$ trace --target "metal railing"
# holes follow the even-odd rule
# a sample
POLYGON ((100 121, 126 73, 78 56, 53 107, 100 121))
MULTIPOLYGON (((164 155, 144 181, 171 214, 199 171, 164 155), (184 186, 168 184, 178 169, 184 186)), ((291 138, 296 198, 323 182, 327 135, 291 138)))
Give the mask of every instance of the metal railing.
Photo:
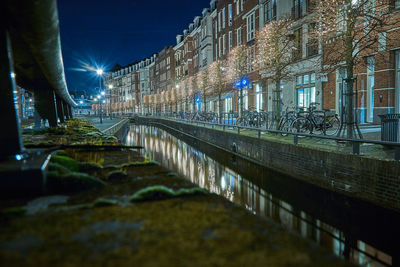
POLYGON ((104 130, 102 130, 102 133, 107 134, 113 134, 119 130, 123 125, 129 122, 129 119, 124 119, 119 122, 104 130))
MULTIPOLYGON (((299 138, 304 137, 316 138, 321 139, 351 144, 352 148, 352 154, 360 156, 361 154, 361 144, 382 145, 380 146, 390 147, 394 149, 394 160, 400 161, 400 143, 383 141, 371 140, 354 139, 350 139, 342 137, 336 137, 320 135, 300 133, 269 129, 234 125, 235 124, 223 124, 215 122, 196 121, 176 118, 167 118, 169 120, 175 120, 175 121, 187 123, 199 126, 210 127, 214 129, 218 128, 224 131, 229 130, 233 130, 240 134, 242 130, 247 130, 257 132, 257 137, 260 138, 262 133, 269 133, 280 134, 287 139, 287 136, 293 136, 293 142, 296 146, 299 142, 299 138)), ((165 119, 167 117, 149 116, 158 119, 165 119)))

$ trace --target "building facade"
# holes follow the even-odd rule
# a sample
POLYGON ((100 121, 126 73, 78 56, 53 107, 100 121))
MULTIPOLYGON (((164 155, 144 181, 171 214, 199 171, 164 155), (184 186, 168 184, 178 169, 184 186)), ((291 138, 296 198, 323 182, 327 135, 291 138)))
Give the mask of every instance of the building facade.
MULTIPOLYGON (((343 82, 346 76, 343 66, 338 66, 334 71, 326 72, 323 52, 327 44, 315 42, 310 33, 315 27, 313 12, 316 0, 211 0, 209 7, 203 9, 200 16, 196 16, 183 32, 176 36, 176 45, 167 47, 148 58, 124 67, 120 66, 107 75, 106 84, 114 87, 108 91, 113 103, 121 103, 113 106, 120 112, 126 109, 122 103, 130 101, 130 105, 125 105, 133 112, 172 112, 205 110, 204 104, 200 104, 202 96, 199 89, 198 72, 207 71, 211 63, 220 60, 230 61, 231 51, 237 46, 246 46, 248 53, 246 57, 248 62, 244 75, 250 82, 243 90, 243 105, 245 109, 273 111, 274 101, 280 101, 282 110, 288 107, 307 107, 313 102, 322 103, 318 108, 331 110, 340 114, 343 107, 343 82), (280 81, 280 100, 274 95, 277 85, 269 73, 260 71, 254 66, 258 51, 256 34, 271 23, 289 18, 293 23, 286 33, 292 40, 294 46, 286 77, 280 81)), ((355 67, 355 82, 357 115, 360 123, 377 123, 381 114, 400 112, 400 50, 399 25, 394 24, 380 35, 382 45, 377 46, 367 54, 362 55, 366 64, 355 67), (377 58, 381 55, 388 59, 380 62, 377 58)), ((223 98, 223 112, 239 111, 240 101, 239 90, 233 86, 234 81, 229 80, 224 83, 226 88, 223 98)), ((207 103, 207 111, 218 112, 217 98, 210 87, 207 103)), ((387 0, 387 8, 394 14, 394 18, 399 18, 400 0, 387 0)))

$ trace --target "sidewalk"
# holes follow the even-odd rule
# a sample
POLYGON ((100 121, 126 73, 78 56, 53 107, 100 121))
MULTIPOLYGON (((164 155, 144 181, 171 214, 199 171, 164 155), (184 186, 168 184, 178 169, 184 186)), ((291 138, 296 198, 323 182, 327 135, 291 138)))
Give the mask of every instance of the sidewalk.
POLYGON ((104 117, 103 119, 103 123, 100 123, 100 121, 99 117, 78 117, 80 118, 89 120, 93 125, 101 131, 102 131, 109 128, 123 120, 124 119, 118 118, 113 118, 111 121, 109 117, 104 117))

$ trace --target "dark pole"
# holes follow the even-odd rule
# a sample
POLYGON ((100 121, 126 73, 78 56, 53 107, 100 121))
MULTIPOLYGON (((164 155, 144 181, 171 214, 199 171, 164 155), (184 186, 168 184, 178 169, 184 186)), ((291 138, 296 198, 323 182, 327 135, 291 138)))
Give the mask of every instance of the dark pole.
POLYGON ((63 113, 65 117, 66 120, 70 120, 71 118, 69 115, 68 107, 68 103, 67 105, 64 101, 63 104, 63 113))
POLYGON ((57 113, 59 119, 61 123, 64 123, 65 122, 64 115, 62 100, 56 95, 56 99, 57 113))
POLYGON ((47 119, 50 127, 57 127, 57 111, 56 107, 55 94, 52 88, 42 88, 35 91, 35 107, 38 112, 43 119, 47 119))
POLYGON ((0 39, 0 102, 1 100, 0 111, 2 124, 6 126, 0 132, 0 144, 1 148, 0 153, 1 158, 8 157, 19 153, 23 150, 22 141, 21 143, 19 120, 17 116, 15 103, 14 100, 15 80, 11 75, 13 73, 13 64, 11 50, 11 46, 9 36, 3 24, 1 28, 0 39))

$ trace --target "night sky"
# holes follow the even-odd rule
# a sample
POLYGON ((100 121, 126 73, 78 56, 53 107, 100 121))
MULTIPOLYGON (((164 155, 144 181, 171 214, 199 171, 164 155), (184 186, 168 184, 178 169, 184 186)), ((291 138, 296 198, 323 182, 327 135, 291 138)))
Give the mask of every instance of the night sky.
POLYGON ((92 89, 98 85, 99 81, 94 71, 89 71, 90 67, 103 66, 106 71, 110 70, 115 64, 126 65, 150 56, 154 53, 162 50, 165 45, 176 45, 176 35, 182 33, 193 20, 195 16, 200 16, 203 8, 209 8, 209 0, 147 0, 143 1, 125 0, 58 0, 58 4, 63 57, 67 82, 70 91, 92 89))

